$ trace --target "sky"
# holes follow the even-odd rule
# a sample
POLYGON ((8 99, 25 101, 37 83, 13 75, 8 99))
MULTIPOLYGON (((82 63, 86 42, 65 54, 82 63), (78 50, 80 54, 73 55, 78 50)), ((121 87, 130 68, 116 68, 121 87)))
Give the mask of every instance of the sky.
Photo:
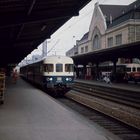
MULTIPOLYGON (((53 34, 52 34, 50 39, 47 39, 48 45, 48 56, 53 55, 65 55, 66 51, 67 51, 73 47, 76 43, 76 40, 80 40, 85 33, 89 31, 89 28, 93 12, 94 8, 94 4, 97 2, 99 2, 99 4, 112 4, 118 5, 116 4, 123 5, 127 5, 135 1, 136 0, 93 0, 88 4, 87 4, 83 9, 79 11, 79 16, 72 17, 72 18, 61 27, 53 34)), ((38 48, 33 51, 30 56, 30 58, 32 54, 41 54, 42 49, 42 45, 39 45, 38 48)))

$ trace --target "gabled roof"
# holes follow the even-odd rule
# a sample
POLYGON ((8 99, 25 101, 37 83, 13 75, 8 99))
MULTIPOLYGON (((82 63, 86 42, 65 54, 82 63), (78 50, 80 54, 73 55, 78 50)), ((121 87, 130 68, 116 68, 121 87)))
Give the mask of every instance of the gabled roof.
POLYGON ((77 40, 78 44, 82 44, 84 42, 82 41, 87 41, 88 39, 89 32, 88 32, 84 34, 80 40, 77 40))
POLYGON ((140 0, 136 0, 136 1, 132 3, 129 5, 128 6, 127 11, 125 12, 131 11, 129 10, 140 9, 140 0))
MULTIPOLYGON (((108 28, 118 24, 129 19, 134 19, 134 11, 136 11, 136 10, 140 12, 140 0, 138 0, 134 2, 129 5, 99 5, 102 11, 104 16, 106 16, 106 20, 108 28)), ((136 16, 135 18, 137 18, 136 16)))
POLYGON ((109 19, 112 18, 112 20, 121 15, 123 12, 127 7, 128 6, 122 5, 99 5, 102 11, 104 16, 105 16, 107 21, 111 20, 109 19))
POLYGON ((88 32, 84 34, 80 41, 82 41, 88 39, 88 36, 89 32, 88 32))

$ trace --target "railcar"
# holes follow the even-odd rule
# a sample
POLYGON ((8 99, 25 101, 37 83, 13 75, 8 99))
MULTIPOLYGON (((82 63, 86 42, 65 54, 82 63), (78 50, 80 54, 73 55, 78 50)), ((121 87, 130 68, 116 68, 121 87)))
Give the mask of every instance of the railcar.
POLYGON ((35 63, 24 66, 20 68, 20 75, 27 80, 35 84, 39 85, 52 94, 56 95, 61 94, 61 95, 66 93, 69 89, 70 90, 73 84, 74 78, 74 66, 72 58, 64 56, 47 56, 47 57, 35 63))
POLYGON ((127 79, 129 81, 134 81, 135 83, 140 82, 140 64, 130 63, 132 64, 128 64, 126 65, 127 79))
MULTIPOLYGON (((134 81, 135 83, 140 82, 140 64, 134 63, 127 63, 123 64, 117 64, 116 67, 116 73, 118 77, 116 78, 120 79, 117 81, 126 81, 126 82, 130 81, 134 81)), ((100 71, 102 71, 102 75, 109 75, 110 77, 111 73, 112 69, 113 71, 113 65, 109 65, 111 66, 103 66, 99 67, 100 71)))

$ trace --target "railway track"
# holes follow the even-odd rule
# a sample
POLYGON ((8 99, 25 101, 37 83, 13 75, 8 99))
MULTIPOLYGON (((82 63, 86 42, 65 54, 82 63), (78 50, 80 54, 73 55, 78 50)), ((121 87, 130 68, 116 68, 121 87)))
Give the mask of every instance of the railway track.
MULTIPOLYGON (((84 109, 84 110, 85 113, 81 113, 88 117, 89 115, 89 119, 94 121, 98 123, 100 125, 112 132, 120 137, 125 140, 139 140, 140 138, 140 92, 136 90, 134 91, 129 90, 125 89, 116 88, 112 86, 96 85, 88 83, 82 82, 75 82, 73 89, 65 95, 66 98, 77 102, 84 106, 88 107, 91 111, 92 113, 93 109, 97 114, 97 118, 95 114, 94 115, 87 113, 87 111, 87 109, 84 109), (99 117, 99 114, 103 114, 101 115, 99 117), (102 116, 106 116, 104 117, 102 119, 102 116)), ((83 109, 75 109, 78 107, 76 107, 72 108, 77 110, 75 111, 83 110, 83 109)))
POLYGON ((96 123, 102 127, 106 129, 112 133, 119 137, 123 140, 140 140, 140 131, 136 129, 118 121, 117 120, 112 118, 97 111, 85 106, 86 105, 79 104, 76 100, 76 102, 72 100, 67 96, 69 94, 66 94, 66 97, 62 98, 58 98, 58 101, 61 102, 61 103, 74 111, 76 111, 77 112, 91 121, 91 124, 93 121, 93 125, 96 123))
POLYGON ((140 92, 137 90, 130 90, 122 88, 115 88, 115 86, 110 86, 102 84, 98 84, 86 82, 78 82, 76 81, 74 85, 73 90, 67 94, 67 97, 72 99, 91 108, 103 113, 127 124, 140 130, 140 92))
POLYGON ((132 91, 124 89, 118 89, 111 87, 100 86, 89 84, 84 83, 76 82, 74 86, 74 90, 79 92, 94 96, 100 98, 114 102, 116 102, 120 104, 123 104, 128 106, 133 107, 137 109, 140 109, 140 92, 132 91))

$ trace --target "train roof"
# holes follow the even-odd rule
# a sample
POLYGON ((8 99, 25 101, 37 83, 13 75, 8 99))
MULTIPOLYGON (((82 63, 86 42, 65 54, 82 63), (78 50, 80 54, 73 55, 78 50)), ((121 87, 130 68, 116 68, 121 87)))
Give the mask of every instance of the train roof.
POLYGON ((65 63, 66 62, 73 63, 73 59, 67 56, 48 56, 43 59, 44 63, 47 62, 45 63, 52 62, 56 62, 59 63, 57 62, 65 63))
POLYGON ((140 64, 136 63, 129 63, 125 66, 128 67, 140 67, 140 64))
POLYGON ((53 63, 55 62, 60 63, 58 62, 62 63, 66 63, 65 62, 74 64, 73 63, 73 59, 71 57, 65 56, 58 56, 52 55, 54 56, 47 56, 43 58, 42 59, 32 63, 24 65, 21 67, 26 67, 26 66, 35 64, 43 61, 43 63, 53 63))

